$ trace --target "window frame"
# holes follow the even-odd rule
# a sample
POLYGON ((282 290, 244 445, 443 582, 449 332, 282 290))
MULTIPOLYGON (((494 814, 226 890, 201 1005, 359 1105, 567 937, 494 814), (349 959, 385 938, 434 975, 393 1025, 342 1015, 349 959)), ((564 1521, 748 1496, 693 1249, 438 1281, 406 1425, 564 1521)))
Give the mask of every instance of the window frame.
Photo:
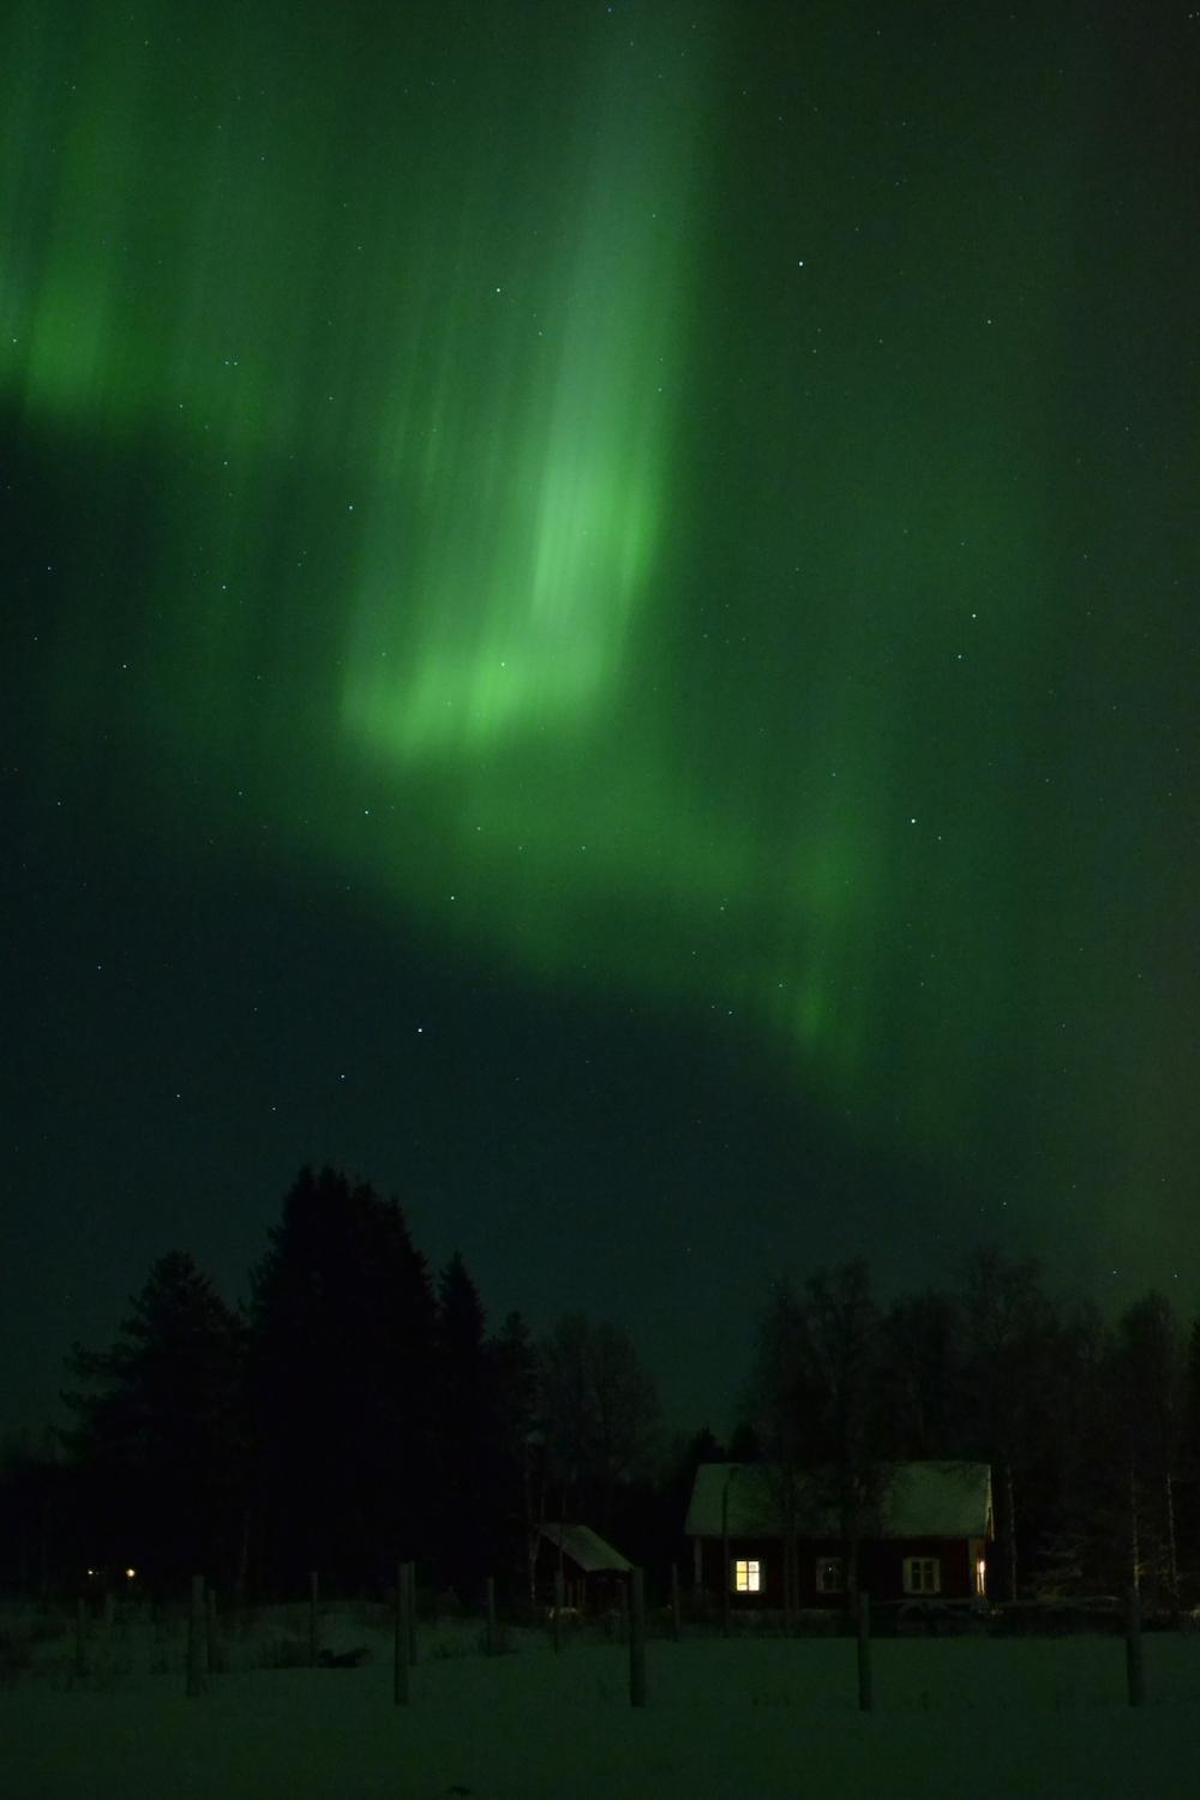
POLYGON ((731 1561, 730 1579, 731 1587, 730 1591, 736 1595, 756 1595, 761 1593, 764 1587, 763 1562, 760 1557, 733 1557, 731 1561), (746 1574, 744 1584, 741 1578, 742 1571, 746 1574))
POLYGON ((941 1577, 941 1556, 926 1554, 906 1556, 902 1560, 902 1583, 905 1596, 922 1597, 940 1594, 942 1590, 941 1577), (921 1572, 920 1582, 914 1580, 915 1573, 919 1568, 921 1572), (928 1572, 932 1572, 932 1584, 925 1578, 928 1572))

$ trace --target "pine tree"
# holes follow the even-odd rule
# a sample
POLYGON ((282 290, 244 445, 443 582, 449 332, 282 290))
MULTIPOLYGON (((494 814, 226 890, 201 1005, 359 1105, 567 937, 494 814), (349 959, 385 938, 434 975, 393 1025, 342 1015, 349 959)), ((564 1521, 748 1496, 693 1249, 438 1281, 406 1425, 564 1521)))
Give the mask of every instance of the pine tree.
POLYGON ((433 1436, 435 1400, 433 1351, 434 1303, 425 1259, 415 1250, 400 1205, 326 1167, 317 1174, 305 1169, 285 1199, 281 1223, 270 1232, 270 1250, 254 1272, 252 1292, 252 1388, 258 1461, 259 1559, 272 1585, 291 1592, 307 1568, 327 1569, 358 1590, 382 1586, 397 1556, 425 1555, 436 1506, 433 1436))
POLYGON ((96 1566, 136 1567, 148 1583, 177 1583, 198 1568, 217 1580, 233 1578, 245 1490, 246 1440, 243 1407, 243 1327, 189 1254, 174 1251, 156 1262, 109 1349, 93 1352, 76 1344, 67 1365, 85 1387, 63 1395, 77 1422, 64 1439, 80 1470, 90 1561, 96 1566))

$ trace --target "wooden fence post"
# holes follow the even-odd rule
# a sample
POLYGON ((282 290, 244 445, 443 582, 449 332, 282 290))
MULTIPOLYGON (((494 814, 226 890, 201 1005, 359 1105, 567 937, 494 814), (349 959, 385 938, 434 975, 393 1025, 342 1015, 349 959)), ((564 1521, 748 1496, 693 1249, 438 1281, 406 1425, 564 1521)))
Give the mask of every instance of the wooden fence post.
POLYGON ((561 1645, 561 1617, 564 1601, 564 1583, 562 1571, 558 1569, 554 1576, 554 1598, 552 1614, 552 1641, 555 1654, 559 1653, 561 1645))
POLYGON ((676 1563, 672 1563, 670 1572, 671 1580, 671 1603, 672 1637, 675 1642, 680 1641, 681 1635, 680 1594, 678 1567, 676 1563))
POLYGON ((211 1675, 219 1672, 221 1668, 221 1655, 218 1634, 215 1591, 210 1585, 206 1591, 206 1653, 207 1673, 211 1675))
POLYGON ((394 1629, 394 1705, 408 1705, 410 1696, 409 1659, 408 1594, 407 1564, 396 1562, 396 1583, 394 1629))
POLYGON ((732 1575, 730 1559, 730 1545, 727 1524, 727 1518, 723 1516, 721 1577, 722 1585, 722 1636, 726 1638, 730 1636, 731 1585, 732 1575))
POLYGON ((642 1568, 635 1568, 630 1572, 629 1604, 630 1702, 633 1707, 644 1707, 646 1702, 644 1587, 642 1568))
POLYGON ((486 1579, 486 1654, 493 1657, 498 1651, 494 1577, 489 1575, 486 1579))
POLYGON ((192 1576, 187 1645, 187 1662, 186 1693, 189 1698, 203 1695, 206 1690, 204 1671, 205 1641, 205 1585, 203 1575, 192 1576))
POLYGON ((75 1649, 74 1672, 77 1679, 84 1679, 87 1674, 86 1636, 86 1602, 81 1594, 77 1599, 76 1616, 75 1649))
POLYGON ((115 1608, 115 1599, 111 1589, 104 1594, 103 1609, 103 1658, 111 1674, 114 1646, 115 1608))
POLYGON ((860 1711, 871 1711, 873 1704, 869 1607, 869 1596, 865 1591, 858 1594, 857 1626, 858 1702, 860 1711))
POLYGON ((319 1637, 319 1583, 317 1571, 309 1571, 309 1666, 316 1667, 320 1646, 319 1637))
POLYGON ((417 1566, 414 1561, 404 1564, 408 1586, 408 1602, 405 1612, 408 1622, 408 1659, 410 1667, 417 1668, 417 1566))
POLYGON ((1130 1586, 1126 1594, 1125 1636, 1128 1700, 1130 1707, 1139 1707, 1145 1703, 1145 1682, 1139 1600, 1136 1587, 1130 1586))

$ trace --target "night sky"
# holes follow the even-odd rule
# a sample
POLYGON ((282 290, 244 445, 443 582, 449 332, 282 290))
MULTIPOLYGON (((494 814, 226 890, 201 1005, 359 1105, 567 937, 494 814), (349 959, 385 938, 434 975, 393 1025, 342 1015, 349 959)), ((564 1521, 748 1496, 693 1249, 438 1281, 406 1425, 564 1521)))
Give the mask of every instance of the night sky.
POLYGON ((103 1344, 158 1254, 189 1248, 235 1299, 301 1164, 331 1161, 397 1195, 435 1265, 461 1247, 494 1323, 519 1306, 538 1329, 570 1307, 628 1326, 658 1378, 672 1423, 727 1427, 769 1279, 865 1253, 884 1295, 946 1280, 974 1242, 1043 1257, 1053 1285, 1119 1305, 1156 1282, 1186 1311, 1199 1301, 1197 514, 1200 13, 1181 5, 509 1, 10 0, 0 30, 0 526, 4 1172, 0 1253, 0 1426, 49 1417, 71 1338, 103 1344))

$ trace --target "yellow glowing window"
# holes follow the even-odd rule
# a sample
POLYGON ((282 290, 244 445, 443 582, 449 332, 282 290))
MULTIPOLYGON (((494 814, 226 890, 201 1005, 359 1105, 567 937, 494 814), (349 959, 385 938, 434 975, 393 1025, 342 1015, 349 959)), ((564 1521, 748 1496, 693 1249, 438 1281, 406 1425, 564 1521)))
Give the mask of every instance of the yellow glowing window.
POLYGON ((740 1593, 758 1593, 761 1588, 761 1563, 757 1560, 736 1560, 734 1564, 734 1590, 740 1593))

